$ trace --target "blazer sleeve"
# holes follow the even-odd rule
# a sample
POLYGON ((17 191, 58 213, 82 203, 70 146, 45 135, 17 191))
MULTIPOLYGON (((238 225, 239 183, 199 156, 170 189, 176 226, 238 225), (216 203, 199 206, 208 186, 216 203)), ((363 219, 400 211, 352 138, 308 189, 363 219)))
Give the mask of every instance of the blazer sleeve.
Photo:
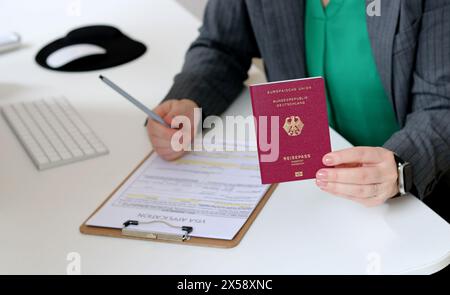
POLYGON ((400 131, 396 133, 385 143, 385 147, 395 152, 403 159, 411 163, 413 170, 414 184, 419 198, 423 199, 432 192, 440 177, 450 169, 450 6, 447 0, 434 0, 432 1, 425 1, 421 27, 419 35, 415 68, 413 75, 413 81, 411 93, 411 111, 407 117, 405 125, 400 131))
POLYGON ((243 87, 243 82, 248 78, 247 73, 250 67, 252 58, 260 56, 251 26, 245 2, 241 0, 209 0, 205 12, 202 26, 199 31, 199 36, 191 45, 185 57, 185 61, 181 72, 175 76, 173 85, 164 100, 188 98, 196 102, 203 110, 203 116, 216 115, 222 113, 238 95, 243 87))

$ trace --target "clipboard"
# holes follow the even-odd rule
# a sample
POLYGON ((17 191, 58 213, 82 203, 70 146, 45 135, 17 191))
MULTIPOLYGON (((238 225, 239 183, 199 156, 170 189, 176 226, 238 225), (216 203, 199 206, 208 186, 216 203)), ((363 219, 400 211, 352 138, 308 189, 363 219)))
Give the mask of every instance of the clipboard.
MULTIPOLYGON (((139 222, 134 220, 130 220, 124 221, 124 227, 121 229, 92 226, 86 225, 87 221, 101 209, 109 200, 126 182, 151 155, 151 151, 137 166, 113 191, 107 198, 83 223, 79 229, 82 234, 95 235, 120 238, 143 240, 172 243, 179 243, 189 245, 223 248, 232 248, 237 246, 241 241, 258 215, 261 211, 276 188, 277 184, 272 184, 258 203, 250 215, 245 223, 237 233, 232 240, 195 237, 190 237, 189 234, 192 228, 180 226, 180 236, 175 236, 172 234, 166 234, 159 232, 158 233, 145 231, 140 231, 133 227, 138 226, 139 222)), ((172 227, 176 227, 176 226, 166 223, 167 226, 172 227)))

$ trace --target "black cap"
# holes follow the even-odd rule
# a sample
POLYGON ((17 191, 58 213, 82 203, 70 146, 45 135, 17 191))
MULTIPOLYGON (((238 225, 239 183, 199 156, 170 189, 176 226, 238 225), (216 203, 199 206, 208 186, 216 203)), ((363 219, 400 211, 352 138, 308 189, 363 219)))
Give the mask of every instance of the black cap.
POLYGON ((143 44, 130 38, 114 27, 105 25, 95 25, 78 28, 70 32, 64 37, 56 40, 47 45, 39 51, 35 59, 38 64, 45 68, 57 71, 76 72, 98 70, 112 67, 127 63, 143 55, 146 51, 146 46, 143 44), (58 68, 53 68, 47 64, 47 59, 49 55, 65 47, 78 44, 91 44, 99 46, 106 50, 106 54, 97 54, 84 57, 78 59, 70 62, 58 68))

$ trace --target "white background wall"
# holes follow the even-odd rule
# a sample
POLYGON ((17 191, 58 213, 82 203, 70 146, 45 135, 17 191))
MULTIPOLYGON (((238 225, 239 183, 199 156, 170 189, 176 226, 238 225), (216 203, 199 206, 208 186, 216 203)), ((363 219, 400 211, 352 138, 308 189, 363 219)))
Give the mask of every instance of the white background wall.
POLYGON ((207 0, 175 0, 178 2, 197 17, 200 19, 203 17, 203 13, 207 2, 207 0))

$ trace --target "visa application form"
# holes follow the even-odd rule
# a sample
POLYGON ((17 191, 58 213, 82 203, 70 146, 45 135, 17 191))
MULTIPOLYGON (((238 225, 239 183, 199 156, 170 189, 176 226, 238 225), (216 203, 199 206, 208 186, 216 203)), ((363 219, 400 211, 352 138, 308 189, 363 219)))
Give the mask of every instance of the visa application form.
MULTIPOLYGON (((122 228, 125 221, 130 220, 137 220, 141 222, 156 221, 164 221, 176 226, 193 226, 193 231, 190 236, 231 240, 237 234, 268 189, 270 185, 262 185, 258 165, 257 153, 248 149, 246 151, 220 152, 192 152, 173 162, 164 161, 154 152, 117 191, 98 212, 88 220, 87 225, 92 226, 114 228, 122 228)), ((154 223, 151 228, 156 231, 165 232, 170 232, 164 223, 154 223)))

